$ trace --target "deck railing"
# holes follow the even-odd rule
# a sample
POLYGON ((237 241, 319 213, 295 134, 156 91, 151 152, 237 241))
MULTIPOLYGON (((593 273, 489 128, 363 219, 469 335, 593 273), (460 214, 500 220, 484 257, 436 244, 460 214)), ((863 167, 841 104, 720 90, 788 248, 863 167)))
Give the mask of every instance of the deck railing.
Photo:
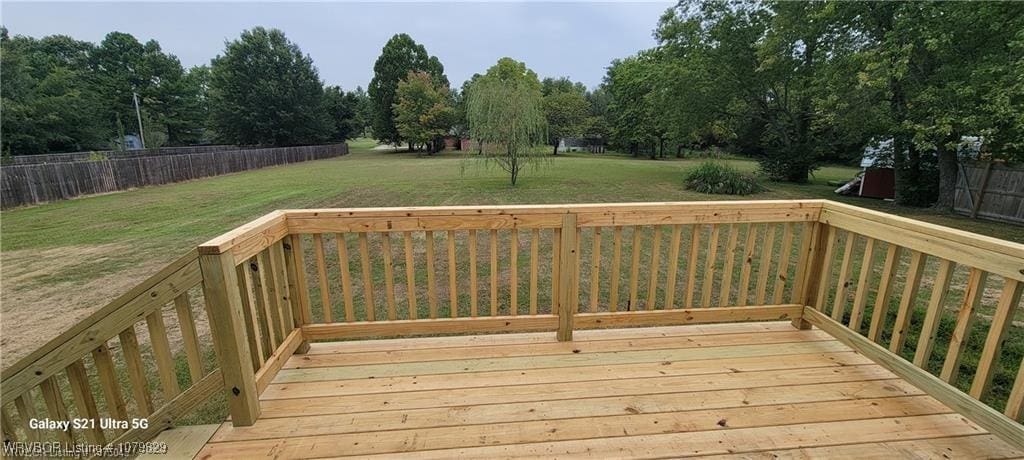
POLYGON ((150 428, 120 432, 81 430, 93 443, 149 437, 216 392, 224 391, 234 425, 251 425, 259 415, 258 397, 293 353, 303 353, 309 341, 426 335, 552 330, 559 340, 571 340, 573 330, 587 328, 788 319, 801 327, 817 325, 924 388, 991 431, 1006 436, 1024 433, 1018 423, 1024 398, 1024 376, 998 382, 999 396, 991 397, 993 374, 1021 358, 1000 348, 1019 306, 1024 275, 1024 246, 822 200, 575 205, 288 210, 271 213, 207 243, 3 373, 3 425, 6 440, 31 438, 27 422, 44 408, 51 418, 68 419, 62 388, 70 388, 76 414, 84 418, 150 416, 150 428), (163 316, 177 316, 188 372, 174 373, 172 352, 166 338, 163 316), (204 363, 190 304, 203 303, 217 366, 204 363), (965 348, 979 348, 979 362, 965 389, 965 348), (151 343, 147 349, 135 344, 135 324, 146 320, 151 343), (991 328, 973 319, 992 310, 991 328), (145 369, 156 369, 159 385, 146 381, 145 369), (148 392, 156 387, 161 404, 154 408, 148 392), (969 332, 986 329, 980 341, 969 332), (985 293, 998 289, 1000 294, 993 299, 985 293), (881 355, 876 344, 889 344, 881 355), (187 295, 201 286, 202 295, 187 295))

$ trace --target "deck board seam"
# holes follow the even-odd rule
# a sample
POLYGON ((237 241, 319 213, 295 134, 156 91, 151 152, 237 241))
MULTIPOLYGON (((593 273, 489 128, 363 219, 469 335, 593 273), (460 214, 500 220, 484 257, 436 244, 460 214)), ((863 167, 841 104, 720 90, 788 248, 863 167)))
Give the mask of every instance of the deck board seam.
MULTIPOLYGON (((779 385, 771 385, 748 387, 726 388, 711 390, 704 389, 688 391, 672 391, 641 393, 634 393, 624 394, 621 396, 634 396, 659 395, 683 393, 697 393, 710 391, 729 390, 735 390, 791 387, 809 385, 807 384, 783 384, 779 385)), ((427 406, 423 407, 398 409, 377 409, 364 411, 350 412, 337 412, 331 414, 351 414, 375 412, 385 412, 432 408, 456 407, 458 406, 427 406)), ((880 381, 901 380, 897 377, 881 377, 877 378, 865 378, 846 380, 830 381, 826 384, 841 383, 870 382, 880 381)), ((559 401, 581 399, 590 399, 588 398, 556 398, 554 399, 549 399, 526 401, 520 402, 540 402, 559 401)), ((283 401, 321 398, 325 396, 315 396, 313 397, 285 398, 275 399, 272 401, 283 401)), ((470 404, 473 406, 485 406, 505 404, 508 402, 501 403, 484 403, 470 404)), ((273 418, 293 418, 290 416, 285 417, 264 416, 260 417, 266 419, 273 418)), ((359 396, 364 396, 362 395, 345 395, 340 397, 359 396)), ((419 391, 401 392, 404 393, 415 393, 419 391)), ((862 366, 876 366, 871 364, 866 364, 862 366)), ((492 387, 474 387, 477 388, 494 388, 492 387)), ((303 417, 307 415, 300 415, 297 417, 303 417)), ((423 391, 435 391, 433 390, 420 390, 423 391)), ((819 369, 817 368, 807 368, 810 369, 819 369)))
MULTIPOLYGON (((397 455, 422 452, 465 449, 479 447, 511 446, 565 442, 584 441, 595 439, 617 439, 631 437, 673 435, 713 432, 723 432, 774 427, 790 427, 804 425, 813 425, 831 423, 861 422, 875 420, 904 419, 945 415, 960 414, 945 406, 946 411, 908 416, 888 416, 856 418, 813 422, 773 423, 769 425, 733 427, 673 432, 669 433, 642 433, 619 435, 601 435, 597 436, 543 441, 513 442, 497 444, 489 444, 485 446, 465 446, 390 452, 376 452, 372 454, 363 454, 359 456, 386 454, 397 455)), ((332 433, 303 436, 293 436, 284 439, 308 439, 348 435, 332 433)), ((248 440, 246 441, 225 441, 207 444, 209 445, 242 444, 269 440, 248 440)), ((407 431, 414 431, 418 429, 408 429, 406 430, 392 430, 373 432, 380 433, 407 431)), ((890 442, 904 439, 894 438, 882 439, 874 442, 890 442)), ((976 434, 992 434, 982 428, 975 425, 980 431, 976 434)), ((814 447, 821 447, 828 446, 815 444, 814 447)), ((466 425, 470 426, 483 426, 481 425, 466 425)), ((502 425, 501 422, 493 425, 502 425)))
MULTIPOLYGON (((711 346, 701 346, 685 348, 660 348, 582 353, 574 353, 570 352, 562 354, 491 357, 426 361, 392 362, 386 362, 350 365, 337 365, 314 367, 291 368, 287 367, 281 369, 281 372, 320 369, 330 369, 334 368, 349 369, 371 366, 388 366, 409 364, 450 362, 461 361, 471 362, 478 361, 487 361, 517 358, 527 358, 532 356, 543 357, 574 356, 585 355, 585 356, 606 355, 612 356, 639 352, 677 350, 707 350, 722 348, 763 345, 755 343, 734 344, 711 346)), ((802 340, 779 342, 774 342, 766 345, 781 345, 801 343, 827 343, 831 342, 843 344, 837 339, 821 339, 819 340, 802 340)), ((562 367, 528 367, 511 369, 509 370, 530 369, 550 369, 562 367)), ((355 380, 367 377, 357 377, 355 378, 332 378, 328 381, 341 380, 355 380)), ((775 355, 758 355, 766 357, 788 355, 785 353, 775 355)), ((414 374, 417 375, 448 375, 445 373, 438 374, 414 374)), ((490 371, 467 371, 462 373, 488 372, 490 371)), ((295 383, 293 382, 270 382, 274 384, 295 383)), ((586 366, 568 366, 572 367, 588 367, 586 366)), ((650 361, 657 362, 662 360, 650 361)))
MULTIPOLYGON (((556 382, 531 383, 496 385, 485 385, 465 387, 457 387, 422 389, 367 393, 349 393, 341 395, 332 395, 328 397, 342 397, 376 395, 397 395, 432 391, 455 390, 465 390, 487 388, 497 388, 536 385, 565 384, 599 382, 627 380, 641 380, 662 379, 684 377, 703 377, 761 372, 779 372, 789 370, 794 370, 798 371, 830 368, 838 368, 868 367, 875 366, 885 370, 883 366, 871 363, 860 364, 785 368, 780 368, 761 371, 748 371, 734 372, 730 371, 695 374, 686 374, 640 377, 631 377, 627 379, 615 378, 560 381, 556 382)), ((282 401, 315 398, 311 396, 302 396, 300 397, 288 397, 262 398, 259 401, 282 401)), ((888 380, 899 377, 893 373, 893 377, 884 377, 876 379, 865 379, 862 381, 879 380, 888 380)), ((752 388, 765 388, 770 387, 793 386, 789 385, 771 385, 764 387, 749 387, 752 388)))
POLYGON ((618 337, 596 340, 591 339, 579 340, 574 340, 570 343, 553 340, 549 342, 531 342, 476 345, 471 344, 445 347, 432 347, 371 350, 319 352, 311 350, 307 355, 321 356, 328 355, 357 355, 375 353, 388 353, 414 351, 439 350, 480 349, 484 347, 488 349, 499 349, 505 347, 513 347, 557 345, 567 346, 571 343, 574 347, 594 343, 604 343, 618 341, 646 341, 675 338, 683 339, 690 338, 700 338, 726 336, 754 336, 764 334, 797 333, 802 336, 806 335, 813 336, 828 335, 819 330, 799 330, 794 328, 790 330, 770 330, 739 332, 724 332, 708 334, 660 335, 645 337, 618 337))
MULTIPOLYGON (((533 370, 547 371, 563 369, 570 371, 591 368, 621 367, 650 364, 658 364, 666 361, 648 361, 631 363, 543 368, 527 368, 523 369, 475 371, 446 374, 420 374, 405 376, 371 377, 319 380, 308 380, 270 384, 269 388, 276 386, 289 386, 335 382, 367 381, 388 378, 400 378, 411 379, 423 376, 458 376, 491 373, 528 371, 533 370)), ((691 376, 698 376, 791 370, 806 370, 824 368, 845 368, 859 366, 878 365, 872 361, 858 364, 830 364, 818 366, 794 367, 781 367, 768 369, 741 371, 734 370, 675 374, 647 377, 651 378, 691 376)), ((478 385, 428 389, 382 391, 363 393, 349 393, 345 395, 359 395, 382 394, 438 390, 443 389, 464 389, 492 387, 495 385, 478 385)), ((856 356, 863 356, 853 350, 843 351, 812 353, 789 353, 774 355, 767 355, 764 357, 794 356, 828 354, 848 354, 856 356)), ((543 382, 545 384, 572 383, 577 382, 594 382, 622 380, 621 376, 607 378, 578 379, 543 382)), ((687 361, 673 361, 670 363, 709 361, 713 361, 711 359, 687 361)), ((515 386, 536 384, 538 383, 522 383, 502 386, 515 386)), ((301 399, 301 398, 268 398, 265 400, 301 399)), ((728 359, 722 359, 714 361, 724 361, 728 359)), ((633 378, 646 378, 644 377, 629 377, 633 378)))
MULTIPOLYGON (((645 411, 635 414, 626 414, 618 413, 614 414, 548 418, 532 420, 521 420, 495 421, 480 423, 463 423, 451 425, 435 425, 412 428, 401 428, 377 430, 339 432, 293 436, 272 436, 268 437, 242 440, 231 440, 209 441, 208 444, 213 444, 270 440, 277 439, 306 438, 337 435, 386 433, 441 428, 476 427, 482 426, 553 421, 563 421, 589 419, 599 419, 617 417, 630 417, 648 415, 671 414, 684 414, 696 412, 779 406, 797 406, 830 402, 887 400, 904 398, 908 399, 929 398, 935 400, 923 392, 919 394, 909 394, 860 398, 855 397, 848 399, 822 399, 788 403, 746 404, 708 408, 696 408, 688 410, 645 411)), ((840 421, 868 420, 879 418, 891 418, 895 416, 882 416, 851 419, 844 419, 840 421)), ((945 411, 919 415, 937 415, 955 413, 952 409, 944 406, 945 411)), ((601 398, 572 398, 553 401, 569 401, 591 399, 602 399, 601 398)), ((295 417, 278 417, 272 418, 277 420, 289 418, 306 418, 304 415, 295 417)), ((352 413, 326 414, 317 416, 348 415, 352 413)), ((477 405, 473 406, 488 406, 519 403, 500 403, 499 404, 477 405)), ((769 426, 780 426, 789 425, 783 423, 769 426)), ((374 411, 373 413, 395 411, 374 411)), ((741 428, 748 428, 760 426, 746 426, 741 428)), ((680 431, 676 433, 684 433, 692 431, 680 431)), ((422 409, 404 409, 405 411, 422 409)), ((436 408, 421 408, 425 409, 438 409, 436 408)), ((698 431, 710 431, 708 430, 694 430, 698 431)), ((683 394, 688 392, 679 392, 683 394)))

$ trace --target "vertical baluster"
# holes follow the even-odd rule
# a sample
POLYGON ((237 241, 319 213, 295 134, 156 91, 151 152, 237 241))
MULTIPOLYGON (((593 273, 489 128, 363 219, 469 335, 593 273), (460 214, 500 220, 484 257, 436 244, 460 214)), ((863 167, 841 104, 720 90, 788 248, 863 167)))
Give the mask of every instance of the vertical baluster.
POLYGON ((397 310, 394 291, 392 251, 391 250, 391 238, 389 232, 382 232, 381 235, 384 271, 385 283, 385 294, 387 305, 387 310, 388 320, 397 320, 397 310))
POLYGON ((257 276, 253 279, 259 284, 259 291, 263 300, 264 318, 267 323, 269 330, 273 331, 271 336, 272 340, 272 347, 269 347, 268 352, 272 353, 285 339, 287 332, 283 330, 277 293, 274 282, 268 249, 263 251, 256 256, 258 263, 258 269, 257 276))
POLYGON ((665 302, 664 309, 674 309, 675 294, 678 271, 681 234, 682 225, 673 225, 670 243, 668 265, 665 293, 665 302))
POLYGON ((754 302, 757 305, 764 305, 767 299, 767 289, 769 276, 775 241, 776 229, 776 224, 767 224, 766 226, 760 254, 754 302))
POLYGON ((238 286, 243 316, 246 332, 246 337, 250 350, 250 359, 252 367, 255 371, 260 368, 266 357, 264 354, 263 340, 266 338, 266 334, 262 332, 260 322, 252 307, 252 301, 248 291, 252 281, 247 276, 249 269, 249 262, 247 261, 235 267, 236 272, 236 276, 239 281, 238 286))
MULTIPOLYGON (((41 440, 39 430, 31 428, 30 420, 36 420, 39 418, 30 390, 25 390, 27 391, 15 399, 15 407, 17 408, 22 428, 26 435, 28 442, 37 442, 41 440)), ((111 412, 115 417, 119 417, 119 413, 111 412)), ((125 415, 121 420, 127 419, 127 415, 125 415)), ((123 410, 123 401, 121 407, 123 410)))
POLYGON ((438 310, 438 301, 436 289, 435 270, 435 261, 434 236, 432 231, 425 231, 426 249, 426 269, 427 279, 428 299, 429 315, 431 319, 436 319, 438 310))
POLYGON ((902 349, 909 331, 908 331, 913 311, 913 306, 916 300, 920 285, 920 279, 926 264, 926 255, 918 251, 913 251, 911 256, 910 265, 907 273, 905 285, 898 309, 892 337, 889 349, 894 353, 899 354, 902 349))
POLYGON ((741 275, 739 287, 739 291, 736 305, 747 305, 747 299, 749 295, 751 275, 757 234, 757 228, 752 224, 748 224, 746 238, 744 246, 744 258, 742 262, 741 275))
POLYGON ((407 293, 408 299, 408 319, 417 319, 418 315, 417 308, 414 256, 411 232, 403 232, 403 238, 405 257, 407 293))
POLYGON ((519 232, 517 228, 512 228, 510 238, 511 238, 510 247, 510 314, 514 316, 518 315, 518 256, 519 232))
POLYGON ((627 306, 627 311, 632 311, 637 309, 638 297, 638 283, 640 259, 642 248, 641 235, 642 231, 642 227, 638 226, 633 226, 631 253, 631 266, 629 286, 629 302, 627 306))
POLYGON ((359 233, 358 238, 360 253, 360 258, 363 286, 363 290, 367 320, 372 321, 376 321, 376 307, 374 299, 374 288, 372 280, 371 263, 368 238, 367 233, 359 233))
POLYGON ((600 292, 599 279, 600 281, 601 243, 601 227, 595 227, 592 246, 591 265, 590 294, 590 301, 589 308, 590 312, 597 312, 598 308, 600 292))
MULTIPOLYGON (((40 384, 41 392, 50 420, 66 421, 71 420, 58 384, 55 377, 49 377, 40 384)), ((58 431, 60 439, 67 444, 74 444, 74 436, 72 430, 62 430, 58 431)))
MULTIPOLYGON (((458 315, 458 304, 457 281, 456 246, 455 232, 450 230, 447 232, 448 254, 449 283, 450 309, 450 317, 455 319, 458 315)), ((473 286, 474 291, 477 286, 473 286)))
POLYGON ((853 251, 856 241, 857 235, 851 232, 847 232, 842 258, 839 276, 837 281, 835 297, 833 303, 832 318, 840 323, 845 313, 846 291, 849 285, 852 272, 852 267, 853 251))
MULTIPOLYGON (((0 428, 2 428, 3 438, 3 445, 6 446, 10 444, 18 442, 19 438, 15 430, 15 426, 6 408, 0 407, 0 428)), ((26 430, 26 434, 31 431, 26 430)))
POLYGON ((498 273, 499 267, 498 260, 497 233, 497 229, 491 229, 489 233, 490 259, 490 316, 497 316, 498 312, 498 273))
POLYGON ((142 361, 141 355, 136 334, 133 326, 119 333, 119 339, 124 356, 134 398, 139 411, 142 416, 149 416, 153 411, 153 405, 146 376, 146 371, 142 361))
MULTIPOLYGON (((107 345, 104 343, 92 351, 92 356, 97 372, 107 409, 112 417, 119 420, 128 420, 128 414, 124 400, 121 391, 121 387, 117 377, 114 362, 107 345)), ((32 416, 34 418, 35 407, 29 402, 27 405, 31 406, 32 416)), ((19 403, 19 412, 25 414, 20 405, 25 403, 19 403)))
POLYGON ((974 312, 980 307, 988 277, 988 273, 976 268, 970 268, 964 299, 958 312, 956 325, 952 335, 941 373, 940 378, 947 382, 954 382, 959 374, 960 359, 967 342, 974 320, 974 312))
POLYGON ((339 267, 342 289, 345 319, 346 322, 351 322, 356 320, 355 308, 353 299, 352 280, 350 269, 350 260, 345 235, 341 233, 337 233, 335 238, 337 243, 339 267))
POLYGON ((539 247, 540 234, 539 229, 532 229, 531 239, 530 274, 530 304, 529 311, 532 316, 538 314, 538 293, 539 247))
POLYGON ((851 329, 857 332, 861 332, 863 320, 862 318, 866 305, 868 292, 874 257, 874 248, 876 240, 872 238, 867 238, 865 244, 859 277, 855 289, 855 295, 851 313, 849 325, 851 329))
POLYGON ((986 395, 991 385, 992 378, 998 365, 999 357, 1005 336, 1013 321, 1013 316, 1019 305, 1022 293, 1022 283, 1014 279, 1006 278, 992 320, 984 345, 982 352, 979 358, 977 370, 971 385, 969 394, 973 397, 980 400, 986 395))
POLYGON ((712 224, 708 247, 706 256, 704 277, 701 292, 701 307, 711 307, 712 292, 718 248, 718 243, 720 232, 720 226, 716 224, 712 224))
POLYGON ((725 260, 724 270, 722 276, 722 280, 719 299, 718 306, 722 307, 730 305, 731 292, 732 282, 734 275, 735 254, 737 247, 738 240, 739 226, 735 224, 729 224, 729 235, 727 248, 724 254, 725 260))
POLYGON ((92 420, 84 430, 88 440, 95 445, 106 445, 106 439, 100 425, 100 416, 91 389, 86 368, 82 360, 77 360, 66 368, 73 400, 75 404, 79 418, 92 420))
POLYGON ((1008 398, 1004 412, 1006 416, 1013 420, 1020 421, 1024 411, 1024 356, 1020 362, 1017 374, 1014 380, 1014 383, 1008 398))
POLYGON ((693 224, 691 227, 691 236, 687 267, 687 281, 685 295, 685 302, 684 306, 688 309, 693 307, 693 301, 697 290, 696 285, 698 260, 700 249, 701 224, 693 224))
POLYGON ((935 278, 926 314, 915 352, 914 364, 924 369, 932 353, 946 297, 949 287, 954 267, 953 263, 944 259, 940 261, 938 271, 935 278))
POLYGON ((644 310, 650 310, 656 307, 657 291, 657 287, 659 279, 660 263, 660 259, 661 232, 659 226, 652 226, 652 252, 650 264, 648 290, 644 310))
POLYGON ((173 360, 167 335, 166 329, 161 310, 157 310, 146 317, 146 321, 154 356, 165 399, 169 400, 180 394, 180 388, 176 377, 173 360))
MULTIPOLYGON (((289 292, 292 293, 294 316, 299 319, 298 324, 303 325, 312 323, 312 318, 308 294, 302 239, 300 235, 288 235, 285 240, 287 242, 283 247, 286 253, 286 266, 289 292)), ((343 244, 339 239, 338 244, 343 244)))
POLYGON ((621 258, 622 236, 622 227, 616 226, 613 232, 613 252, 610 283, 609 311, 614 312, 618 311, 619 297, 619 289, 621 282, 621 258))
POLYGON ((322 235, 316 232, 313 237, 318 278, 319 292, 322 306, 323 322, 328 323, 333 322, 332 304, 330 299, 329 286, 327 276, 325 253, 322 235))
POLYGON ((295 319, 293 316, 292 296, 289 290, 283 240, 279 240, 269 248, 269 255, 271 270, 271 274, 277 297, 282 329, 286 337, 296 326, 295 319))
POLYGON ((280 335, 273 323, 265 286, 265 276, 259 261, 259 256, 254 256, 248 264, 249 268, 246 274, 245 283, 252 286, 254 304, 259 320, 260 325, 264 327, 266 342, 264 348, 265 352, 264 358, 269 356, 272 352, 283 339, 280 335))
POLYGON ((239 281, 238 285, 243 314, 247 329, 253 333, 248 339, 252 364, 254 371, 260 367, 270 354, 272 349, 271 340, 271 332, 265 319, 262 315, 263 310, 257 296, 253 294, 254 282, 252 276, 256 262, 251 259, 236 266, 236 276, 239 281))
POLYGON ((198 337, 195 329, 195 325, 191 307, 191 303, 187 292, 184 292, 173 300, 183 340, 183 346, 185 351, 191 379, 193 383, 197 382, 203 377, 204 373, 200 352, 198 337))
POLYGON ((479 289, 477 268, 478 248, 478 239, 475 228, 468 231, 469 271, 470 280, 469 282, 470 286, 469 290, 470 300, 470 317, 478 317, 478 293, 479 289))
POLYGON ((789 281, 789 270, 793 239, 794 241, 793 223, 787 222, 784 227, 780 252, 780 259, 777 266, 777 273, 772 294, 772 304, 781 304, 783 300, 787 281, 789 281))
POLYGON ((902 251, 902 248, 889 242, 888 246, 879 285, 874 304, 871 322, 869 327, 868 338, 875 342, 879 342, 884 328, 884 324, 888 311, 893 288, 902 251))

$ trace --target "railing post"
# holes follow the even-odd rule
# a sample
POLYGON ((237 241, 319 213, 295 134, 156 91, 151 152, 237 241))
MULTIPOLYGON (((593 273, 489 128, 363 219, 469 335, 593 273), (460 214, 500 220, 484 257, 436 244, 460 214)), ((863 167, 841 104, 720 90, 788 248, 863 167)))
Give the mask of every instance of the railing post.
MULTIPOLYGON (((807 250, 805 254, 800 254, 798 271, 802 274, 802 278, 797 280, 798 291, 795 297, 800 304, 820 310, 821 306, 813 305, 815 293, 819 290, 822 275, 825 265, 824 255, 828 237, 828 224, 817 222, 812 225, 812 231, 808 236, 810 244, 806 246, 807 250)), ((811 324, 801 318, 793 319, 793 326, 802 330, 811 329, 811 324)))
POLYGON ((199 260, 203 279, 203 288, 216 355, 222 372, 230 413, 234 426, 251 426, 259 416, 260 410, 254 372, 247 340, 241 300, 233 255, 229 252, 216 254, 203 254, 201 247, 199 260))
POLYGON ((575 294, 577 281, 576 276, 578 259, 577 248, 577 216, 573 213, 563 215, 562 222, 559 261, 559 270, 556 307, 557 307, 558 322, 557 341, 571 341, 573 333, 573 318, 578 305, 578 298, 575 294))

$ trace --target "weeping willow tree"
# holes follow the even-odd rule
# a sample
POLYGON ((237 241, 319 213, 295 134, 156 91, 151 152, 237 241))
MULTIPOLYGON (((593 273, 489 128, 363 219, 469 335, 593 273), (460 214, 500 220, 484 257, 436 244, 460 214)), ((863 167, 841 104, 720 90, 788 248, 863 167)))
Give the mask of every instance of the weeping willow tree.
POLYGON ((540 83, 537 75, 522 63, 506 57, 501 59, 482 76, 472 84, 467 103, 467 119, 471 136, 484 144, 484 160, 496 164, 510 175, 511 184, 515 185, 520 174, 525 167, 538 164, 543 156, 536 148, 546 142, 546 122, 540 83))

